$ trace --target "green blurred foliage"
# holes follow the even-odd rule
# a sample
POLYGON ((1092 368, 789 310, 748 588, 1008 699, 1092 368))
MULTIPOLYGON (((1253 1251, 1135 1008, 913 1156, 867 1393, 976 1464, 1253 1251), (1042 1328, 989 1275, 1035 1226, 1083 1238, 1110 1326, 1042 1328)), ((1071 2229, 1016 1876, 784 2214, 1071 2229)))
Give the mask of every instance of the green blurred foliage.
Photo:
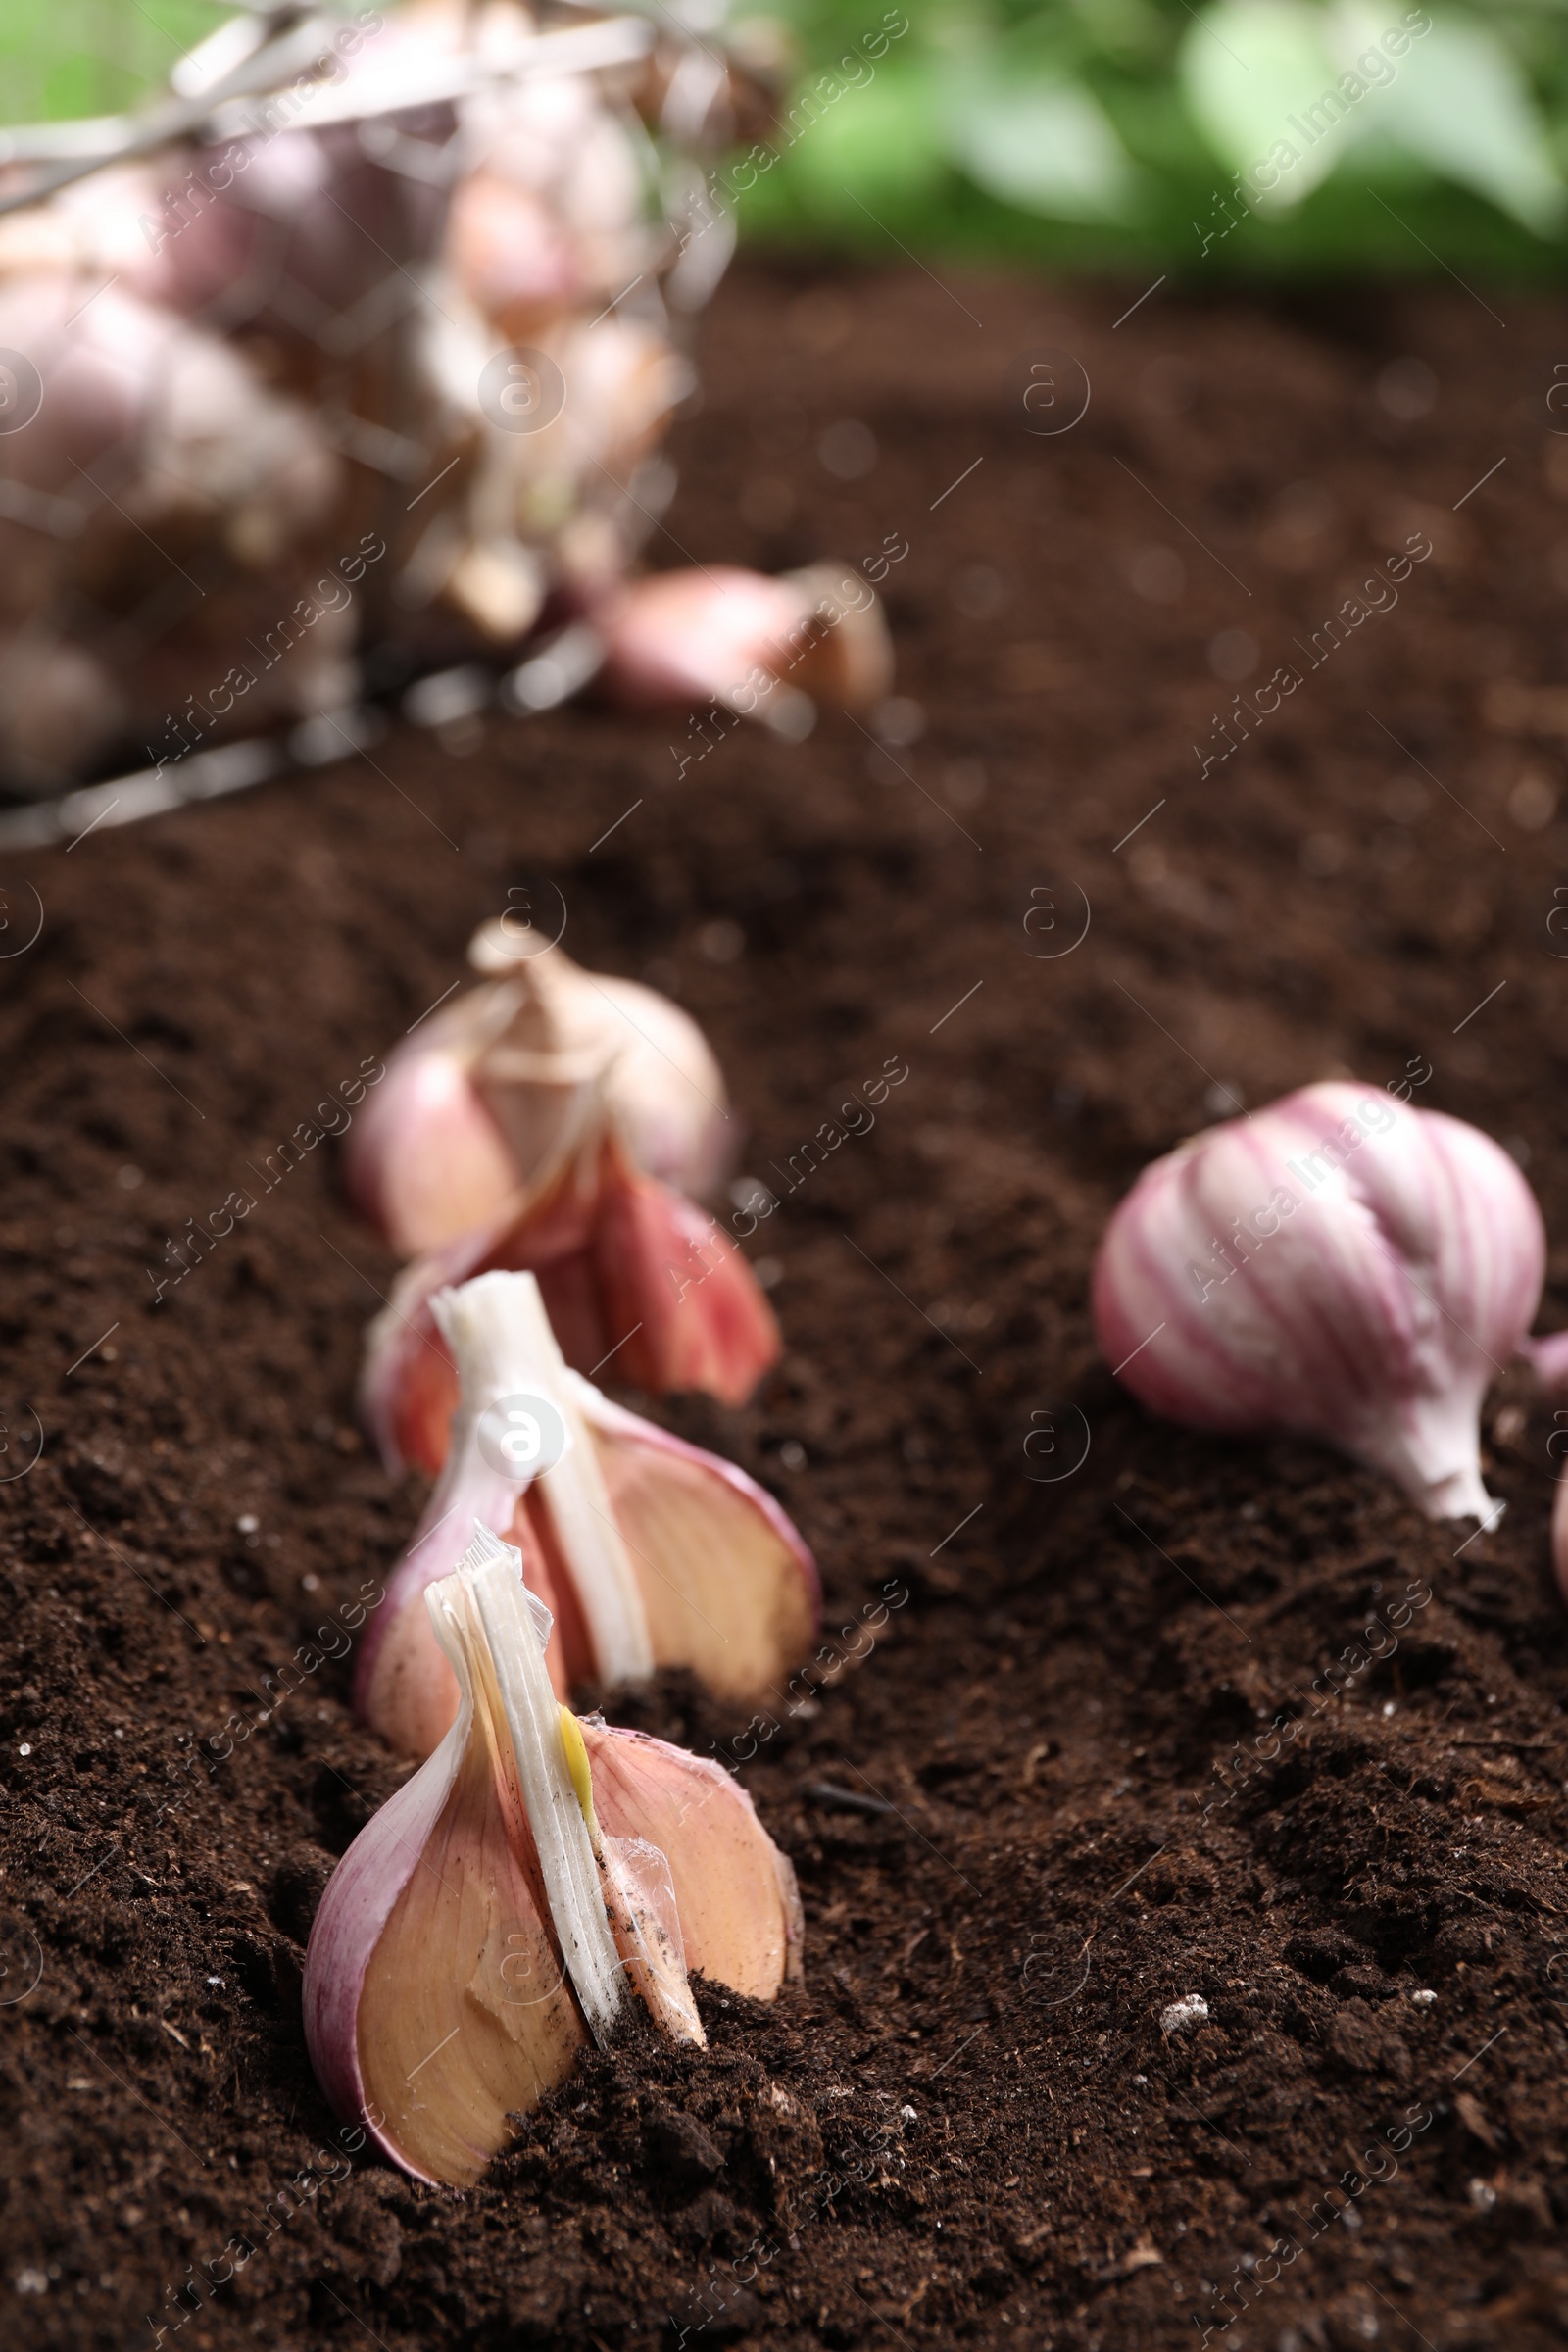
POLYGON ((870 258, 895 249, 1030 258, 1060 267, 1144 269, 1203 277, 1466 272, 1554 280, 1568 258, 1568 0, 1495 0, 1495 5, 1409 7, 1406 0, 766 0, 789 23, 805 67, 775 164, 738 196, 743 225, 753 237, 851 248, 870 258), (815 92, 821 112, 812 123, 801 121, 800 90, 815 92), (880 60, 865 52, 902 22, 880 60))
MULTIPOLYGON (((1419 274, 1442 270, 1554 280, 1568 258, 1568 0, 1507 0, 1412 8, 1400 0, 731 0, 734 18, 756 11, 788 25, 802 69, 769 150, 730 162, 721 176, 752 238, 886 257, 897 250, 1011 257, 1064 267, 1160 270, 1202 278, 1318 273, 1419 274), (1295 152, 1265 189, 1250 173, 1284 141, 1295 152)), ((118 111, 148 95, 181 54, 231 13, 217 0, 0 0, 0 118, 21 121, 118 111)), ((710 0, 640 0, 656 16, 710 14, 710 0)))
POLYGON ((0 0, 0 122, 17 122, 115 114, 134 104, 160 85, 178 59, 234 12, 215 0, 0 0))

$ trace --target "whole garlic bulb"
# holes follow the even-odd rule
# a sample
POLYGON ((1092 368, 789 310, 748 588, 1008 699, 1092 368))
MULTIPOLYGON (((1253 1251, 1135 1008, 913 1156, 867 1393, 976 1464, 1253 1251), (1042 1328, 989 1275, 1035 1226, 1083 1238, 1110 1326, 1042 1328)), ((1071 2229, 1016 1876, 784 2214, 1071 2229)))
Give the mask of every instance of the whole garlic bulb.
POLYGON ((700 1028, 680 1007, 639 983, 579 968, 558 946, 540 946, 531 926, 503 916, 483 926, 469 946, 469 962, 488 977, 430 1020, 389 1057, 386 1077, 351 1134, 346 1155, 347 1182, 358 1206, 404 1255, 442 1248, 493 1220, 518 1190, 535 1183, 555 1164, 594 1097, 602 1102, 636 1166, 678 1191, 698 1198, 716 1188, 732 1155, 724 1080, 700 1028))
POLYGON ((1322 1083, 1196 1136, 1146 1170, 1111 1217, 1095 1263, 1092 1299, 1100 1347, 1126 1386, 1155 1411, 1204 1429, 1242 1434, 1289 1431, 1319 1438, 1394 1479, 1434 1518, 1496 1515, 1479 1471, 1479 1416, 1484 1391, 1521 1346, 1540 1299, 1545 1241, 1537 1201, 1512 1159, 1475 1127, 1347 1083, 1322 1083))

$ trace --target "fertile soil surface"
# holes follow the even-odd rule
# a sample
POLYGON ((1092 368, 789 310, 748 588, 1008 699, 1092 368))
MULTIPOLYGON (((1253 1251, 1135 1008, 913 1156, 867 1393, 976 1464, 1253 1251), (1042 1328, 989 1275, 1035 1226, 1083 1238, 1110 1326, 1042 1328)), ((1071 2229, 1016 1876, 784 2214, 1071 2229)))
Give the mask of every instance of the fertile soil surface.
POLYGON ((1098 1360, 1085 1299, 1096 1236, 1142 1163, 1212 1117, 1336 1073, 1475 1120, 1529 1166, 1554 1242, 1544 1329, 1568 1319, 1561 896, 1568 445, 1545 402, 1561 344, 1550 309, 1503 294, 1350 295, 1272 310, 1140 292, 893 275, 824 285, 751 269, 727 286, 705 330, 706 408, 677 436, 684 480, 657 560, 767 564, 908 548, 885 574, 901 675, 886 750, 843 720, 795 748, 748 728, 679 767, 699 736, 592 710, 383 739, 368 758, 7 866, 13 940, 3 987, 6 1464, 0 1494, 5 2343, 267 2346, 1044 2345, 1276 2347, 1544 2347, 1568 2328, 1562 2080, 1568 1984, 1568 1624, 1548 1568, 1552 1410, 1519 1372, 1488 1403, 1487 1475, 1509 1508, 1494 1537, 1426 1522, 1389 1486, 1304 1443, 1221 1444, 1151 1420, 1098 1360), (347 1712, 348 1661, 324 1663, 275 1711, 266 1682, 396 1560, 421 1501, 366 1453, 352 1401, 361 1332, 395 1269, 348 1209, 323 1144, 155 1307, 168 1243, 264 1180, 268 1154, 459 979, 467 935, 516 888, 556 885, 577 957, 667 988, 708 1027, 748 1128, 741 1164, 783 1196, 758 1236, 788 1353, 751 1409, 653 1406, 772 1487, 817 1550, 828 1601, 813 1697, 747 1725, 671 1681, 612 1711, 734 1762, 801 1877, 808 1982, 766 2011, 707 1990, 708 2053, 625 2052, 588 2065, 471 2195, 428 2191, 344 2145, 306 2061, 299 1971, 321 1884, 401 1769, 347 1712), (787 1194, 791 1155, 885 1062, 908 1064, 874 1120, 787 1194), (1397 596, 1309 667, 1313 630, 1411 537, 1432 542, 1397 596), (1304 682, 1223 764, 1213 714, 1294 660, 1304 682), (181 1766, 235 1718, 247 1728, 221 1762, 181 1766))

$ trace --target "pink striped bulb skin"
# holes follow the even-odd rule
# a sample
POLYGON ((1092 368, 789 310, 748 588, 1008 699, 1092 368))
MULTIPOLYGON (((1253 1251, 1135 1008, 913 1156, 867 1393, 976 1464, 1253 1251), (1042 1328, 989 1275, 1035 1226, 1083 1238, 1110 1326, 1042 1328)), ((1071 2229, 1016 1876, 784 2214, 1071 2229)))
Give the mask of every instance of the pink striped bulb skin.
POLYGON ((1479 1412, 1488 1386, 1523 1344, 1541 1297, 1545 1238, 1536 1199, 1510 1156, 1477 1129, 1445 1114, 1416 1109, 1379 1090, 1323 1082, 1192 1138, 1145 1171, 1111 1217, 1094 1266, 1093 1306, 1100 1348, 1125 1386, 1156 1413, 1200 1428, 1238 1435, 1289 1432, 1319 1438, 1396 1481, 1432 1518, 1494 1515, 1480 1472, 1479 1412))

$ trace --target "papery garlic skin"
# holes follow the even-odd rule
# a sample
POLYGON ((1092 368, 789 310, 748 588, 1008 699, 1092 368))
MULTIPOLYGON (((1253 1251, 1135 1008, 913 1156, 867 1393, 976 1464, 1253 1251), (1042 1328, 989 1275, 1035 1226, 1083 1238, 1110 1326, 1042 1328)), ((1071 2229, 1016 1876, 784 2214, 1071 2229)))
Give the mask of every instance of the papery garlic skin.
POLYGON ((535 1272, 562 1351, 572 1368, 590 1374, 612 1359, 616 1378, 660 1394, 699 1389, 728 1403, 743 1403, 783 1350, 778 1325, 753 1272, 731 1239, 690 1201, 636 1170, 612 1130, 590 1136, 558 1174, 488 1228, 412 1264, 398 1281, 386 1309, 370 1326, 361 1383, 361 1412, 390 1472, 411 1464, 435 1472, 444 1460, 457 1387, 455 1370, 434 1327, 429 1303, 435 1292, 494 1269, 535 1272))
POLYGON ((458 1705, 458 1686, 422 1604, 427 1588, 456 1568, 475 1518, 502 1530, 522 1555, 524 1582, 556 1621, 546 1659, 558 1696, 589 1680, 612 1687, 646 1679, 656 1665, 685 1665, 718 1697, 741 1704, 777 1683, 808 1653, 816 1626, 820 1587, 811 1555, 780 1505, 734 1464, 693 1446, 614 1404, 562 1362, 533 1275, 493 1272, 434 1298, 431 1311, 458 1362, 462 1398, 441 1477, 356 1665, 355 1711, 402 1752, 423 1759, 444 1736, 458 1705), (561 1417, 567 1448, 554 1464, 504 1475, 480 1442, 484 1416, 502 1398, 537 1397, 561 1417))
POLYGON ((423 2181, 470 2185, 509 2137, 511 2116, 530 2109, 566 2076, 589 2040, 613 2041, 635 1995, 666 2035, 700 2044, 706 2039, 687 1977, 692 1966, 755 1998, 771 1998, 799 1969, 801 1923, 793 1873, 727 1774, 665 1743, 577 1720, 556 1702, 545 1665, 549 1614, 522 1587, 520 1555, 483 1528, 452 1575, 429 1589, 429 1613, 460 1689, 460 1712, 442 1744, 362 1832, 327 1885, 307 1950, 303 2004, 307 2042, 318 2077, 339 2116, 362 2122, 394 2162, 423 2181))
POLYGON ((734 1128, 718 1064, 695 1021, 667 999, 632 980, 586 972, 518 914, 485 924, 469 946, 469 961, 488 978, 434 1015, 389 1056, 385 1079, 348 1135, 345 1173, 355 1203, 400 1253, 412 1255, 443 1248, 497 1218, 520 1191, 547 1178, 572 1144, 594 1102, 602 1105, 638 1168, 680 1192, 700 1198, 714 1191, 734 1157, 734 1128))
POLYGON ((667 1860, 681 1926, 687 1967, 758 1999, 770 1999, 802 1975, 803 1914, 794 1868, 761 1829, 750 1796, 722 1766, 639 1733, 585 1720, 581 1728, 591 1765, 596 1813, 607 1831, 649 1839, 667 1860))
POLYGON ((1153 1410, 1203 1429, 1243 1434, 1288 1431, 1319 1438, 1394 1479, 1433 1518, 1498 1515, 1480 1476, 1479 1416, 1484 1393, 1522 1343, 1539 1302, 1544 1263, 1544 1229, 1531 1190, 1508 1154, 1471 1125, 1350 1084, 1320 1083, 1195 1137, 1147 1169, 1113 1214, 1096 1259, 1092 1293, 1099 1345, 1124 1384, 1153 1410))

